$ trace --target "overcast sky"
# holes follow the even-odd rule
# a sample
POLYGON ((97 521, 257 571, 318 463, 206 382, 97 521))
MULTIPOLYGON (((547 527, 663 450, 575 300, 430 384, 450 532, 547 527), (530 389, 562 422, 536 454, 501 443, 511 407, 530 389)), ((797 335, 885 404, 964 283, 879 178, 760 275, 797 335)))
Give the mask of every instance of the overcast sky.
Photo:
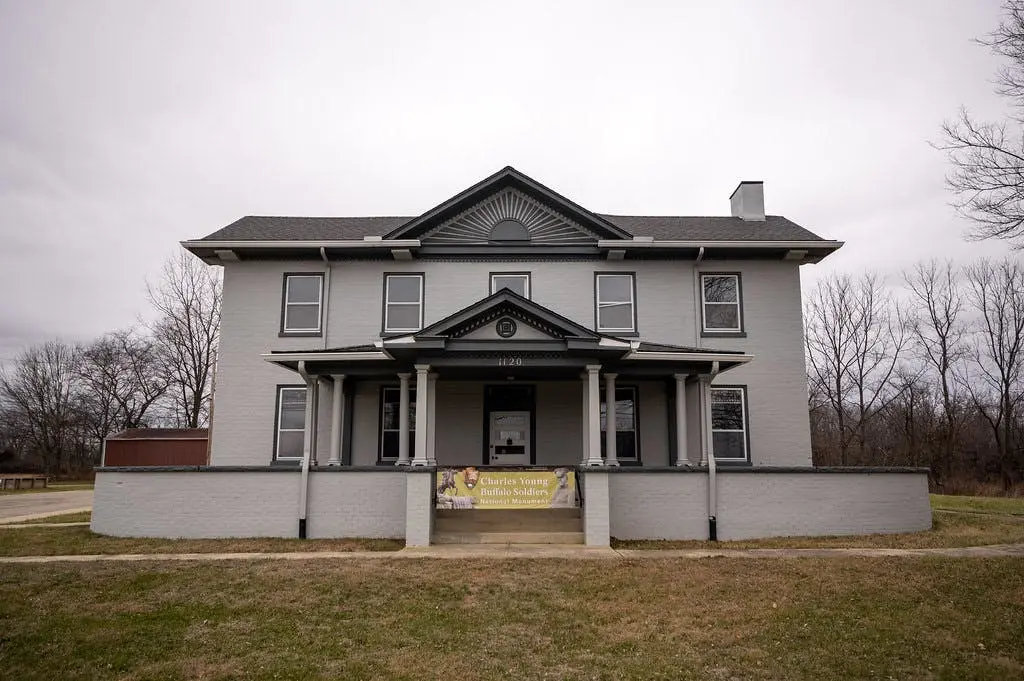
POLYGON ((891 277, 916 260, 938 255, 964 259, 1007 252, 1005 243, 968 244, 944 186, 945 156, 927 144, 962 104, 981 116, 1000 116, 1005 109, 990 87, 997 60, 971 41, 997 24, 1000 4, 994 1, 848 2, 370 2, 0 2, 0 360, 9 360, 25 345, 57 336, 77 341, 132 324, 146 311, 144 284, 182 239, 203 236, 244 215, 415 215, 508 164, 590 209, 610 214, 727 215, 729 195, 739 179, 764 179, 767 210, 848 245, 821 264, 803 267, 805 288, 827 271, 875 269, 891 277))

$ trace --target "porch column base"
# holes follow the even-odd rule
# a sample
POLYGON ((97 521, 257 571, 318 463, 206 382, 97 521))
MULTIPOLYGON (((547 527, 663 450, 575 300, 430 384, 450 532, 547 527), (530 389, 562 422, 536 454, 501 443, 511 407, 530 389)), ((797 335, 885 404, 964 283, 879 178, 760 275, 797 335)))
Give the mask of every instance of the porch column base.
POLYGON ((434 514, 434 510, 432 501, 434 476, 425 470, 411 470, 406 475, 407 486, 406 507, 406 527, 405 532, 406 546, 429 546, 431 540, 434 514))
POLYGON ((606 547, 610 546, 610 508, 609 473, 596 471, 583 473, 583 491, 584 495, 583 514, 585 543, 587 546, 606 547))

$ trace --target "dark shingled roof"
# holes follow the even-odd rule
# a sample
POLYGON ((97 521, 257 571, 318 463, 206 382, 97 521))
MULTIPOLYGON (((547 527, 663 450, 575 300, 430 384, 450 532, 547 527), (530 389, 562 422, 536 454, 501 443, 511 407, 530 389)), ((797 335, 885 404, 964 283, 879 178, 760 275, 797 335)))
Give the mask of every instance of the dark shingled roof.
MULTIPOLYGON (((629 216, 599 215, 604 219, 635 236, 646 236, 661 240, 700 241, 808 241, 823 240, 819 236, 781 216, 767 216, 765 222, 747 221, 733 217, 709 217, 629 216)), ((266 241, 289 240, 302 241, 359 240, 366 236, 382 236, 415 218, 411 217, 287 217, 246 216, 203 238, 208 241, 266 241)))
POLYGON ((208 429, 204 428, 141 428, 139 429, 129 429, 107 438, 109 440, 159 439, 206 439, 208 436, 208 429))
POLYGON ((674 345, 641 341, 638 348, 639 352, 681 352, 696 353, 719 354, 743 354, 743 351, 737 350, 720 350, 716 349, 674 345))

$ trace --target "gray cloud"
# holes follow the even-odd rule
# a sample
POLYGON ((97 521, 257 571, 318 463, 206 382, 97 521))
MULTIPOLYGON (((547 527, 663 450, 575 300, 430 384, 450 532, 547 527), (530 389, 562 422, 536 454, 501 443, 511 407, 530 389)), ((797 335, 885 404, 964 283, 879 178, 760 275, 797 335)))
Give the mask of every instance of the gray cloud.
POLYGON ((1006 244, 966 244, 944 188, 945 157, 926 144, 962 103, 983 116, 1004 112, 989 83, 997 62, 969 40, 990 30, 998 19, 998 2, 736 3, 494 3, 0 2, 0 327, 5 349, 55 336, 81 338, 133 324, 146 307, 143 284, 182 238, 201 236, 245 214, 416 214, 509 163, 591 209, 611 213, 722 214, 738 179, 765 179, 768 208, 828 237, 845 239, 848 246, 819 266, 803 268, 805 284, 827 271, 873 268, 892 275, 918 258, 1002 253, 1006 244))

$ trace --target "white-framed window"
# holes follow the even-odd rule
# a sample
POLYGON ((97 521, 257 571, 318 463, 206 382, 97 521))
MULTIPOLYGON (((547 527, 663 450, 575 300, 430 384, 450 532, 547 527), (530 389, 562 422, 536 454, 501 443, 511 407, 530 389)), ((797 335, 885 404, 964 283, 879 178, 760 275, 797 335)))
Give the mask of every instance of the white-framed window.
POLYGON ((308 334, 321 334, 322 304, 324 275, 317 273, 302 274, 285 274, 281 331, 285 333, 308 334))
POLYGON ((634 273, 598 273, 596 277, 596 329, 601 332, 636 332, 635 285, 634 273))
POLYGON ((275 459, 284 460, 301 459, 303 455, 306 401, 306 388, 301 386, 278 386, 277 409, 275 429, 275 459))
POLYGON ((493 294, 503 289, 507 289, 525 298, 530 299, 531 295, 531 280, 530 273, 525 273, 517 272, 515 273, 491 273, 490 278, 490 293, 493 294))
POLYGON ((385 278, 384 330, 386 333, 419 331, 422 327, 423 319, 423 288, 424 279, 422 274, 387 274, 385 278))
POLYGON ((728 333, 733 332, 737 333, 742 332, 742 318, 740 284, 740 278, 738 274, 701 274, 701 294, 703 314, 703 331, 708 332, 728 333))
MULTIPOLYGON (((396 461, 399 455, 400 417, 400 387, 383 387, 381 391, 379 460, 384 461, 396 461)), ((416 393, 415 389, 409 389, 409 454, 411 458, 415 455, 416 393)))
POLYGON ((729 387, 712 387, 710 391, 712 422, 712 446, 716 460, 731 461, 745 461, 749 460, 747 429, 747 415, 746 392, 745 387, 731 386, 729 387))
MULTIPOLYGON (((637 418, 638 391, 636 387, 630 386, 622 387, 616 386, 614 411, 616 428, 616 453, 617 459, 627 461, 637 461, 639 457, 637 418)), ((605 391, 601 390, 600 412, 601 446, 602 456, 606 456, 607 432, 607 404, 605 398, 605 391)))

